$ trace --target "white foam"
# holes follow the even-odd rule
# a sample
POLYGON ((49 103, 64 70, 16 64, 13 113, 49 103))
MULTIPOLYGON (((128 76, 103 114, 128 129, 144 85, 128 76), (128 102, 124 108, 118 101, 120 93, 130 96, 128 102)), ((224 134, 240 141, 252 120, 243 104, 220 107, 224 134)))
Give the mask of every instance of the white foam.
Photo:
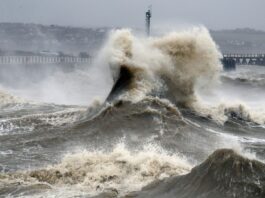
POLYGON ((136 102, 143 99, 147 94, 156 89, 162 88, 161 76, 166 76, 174 85, 175 89, 173 91, 177 101, 188 102, 194 98, 194 90, 195 86, 204 86, 216 80, 217 75, 221 69, 220 58, 220 54, 208 31, 204 27, 199 28, 193 28, 189 30, 177 32, 173 32, 162 37, 152 38, 139 38, 133 35, 130 30, 116 30, 111 33, 109 40, 102 51, 104 58, 105 65, 110 66, 114 80, 117 79, 119 69, 123 64, 131 69, 136 77, 134 84, 130 91, 126 92, 124 98, 136 102))
POLYGON ((204 101, 198 100, 198 101, 192 104, 192 108, 202 115, 205 116, 209 116, 214 120, 221 124, 228 120, 230 112, 231 113, 235 113, 237 117, 246 121, 256 123, 264 127, 265 123, 265 108, 261 106, 258 108, 249 107, 248 105, 241 101, 223 101, 218 104, 218 103, 213 104, 205 103, 204 101))
POLYGON ((54 189, 48 193, 52 195, 55 191, 60 192, 64 195, 72 191, 75 191, 75 195, 81 194, 85 192, 94 195, 104 191, 110 188, 115 189, 122 195, 132 191, 140 190, 144 186, 153 181, 176 175, 187 173, 191 168, 191 166, 184 158, 177 154, 170 154, 164 151, 160 148, 153 145, 147 145, 142 151, 131 151, 125 148, 124 144, 120 143, 112 151, 107 153, 102 151, 79 151, 81 152, 66 155, 59 164, 47 167, 42 170, 31 171, 23 173, 19 173, 6 180, 12 182, 15 177, 25 181, 30 181, 30 183, 43 182, 50 183, 54 189))
POLYGON ((24 103, 27 101, 23 99, 18 97, 14 96, 6 91, 4 90, 0 90, 0 106, 11 104, 17 104, 24 103))

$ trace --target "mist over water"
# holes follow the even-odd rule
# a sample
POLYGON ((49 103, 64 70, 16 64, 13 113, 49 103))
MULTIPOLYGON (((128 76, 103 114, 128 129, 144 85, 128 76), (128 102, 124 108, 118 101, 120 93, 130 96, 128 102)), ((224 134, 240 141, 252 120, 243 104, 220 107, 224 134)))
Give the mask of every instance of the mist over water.
POLYGON ((264 79, 265 69, 261 66, 238 66, 237 70, 232 72, 222 71, 221 54, 207 29, 202 27, 196 27, 169 33, 162 36, 148 38, 137 36, 127 29, 114 30, 109 33, 108 39, 90 65, 76 65, 71 68, 53 65, 35 67, 17 65, 1 68, 0 81, 0 196, 9 197, 164 197, 198 198, 264 197, 265 157, 265 122, 264 79))
MULTIPOLYGON (((106 97, 111 86, 108 80, 108 76, 105 75, 101 68, 91 65, 87 65, 77 66, 73 68, 66 69, 61 66, 51 65, 33 65, 28 70, 27 66, 20 65, 12 66, 1 67, 1 89, 5 90, 14 95, 29 100, 50 103, 74 105, 88 105, 96 98, 100 98, 102 101, 106 97)), ((70 67, 69 65, 64 67, 70 67)))

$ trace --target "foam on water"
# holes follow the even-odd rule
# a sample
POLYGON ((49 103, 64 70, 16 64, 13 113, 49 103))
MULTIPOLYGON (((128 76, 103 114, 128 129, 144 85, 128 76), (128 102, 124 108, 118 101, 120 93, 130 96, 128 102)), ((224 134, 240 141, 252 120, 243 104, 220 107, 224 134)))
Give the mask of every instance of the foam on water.
POLYGON ((224 101, 214 105, 212 104, 206 104, 202 102, 198 102, 194 103, 192 108, 198 112, 200 114, 206 117, 211 117, 212 119, 220 124, 222 124, 228 120, 230 118, 234 118, 242 120, 248 122, 256 123, 260 125, 265 125, 265 109, 263 109, 263 107, 256 108, 252 108, 248 106, 242 102, 235 102, 235 103, 227 101, 224 101))
MULTIPOLYGON (((121 134, 117 126, 110 127, 104 123, 112 119, 118 125, 124 120, 124 132, 131 133, 137 132, 139 123, 134 123, 128 127, 126 124, 133 120, 132 115, 146 122, 143 118, 144 114, 136 112, 130 114, 132 109, 145 107, 141 102, 154 105, 142 110, 147 113, 160 115, 147 124, 156 123, 158 134, 163 138, 167 135, 165 131, 169 127, 168 133, 173 131, 174 136, 168 136, 166 144, 179 138, 180 145, 170 144, 175 153, 169 153, 157 146, 149 145, 138 151, 132 151, 123 144, 119 144, 112 150, 108 152, 101 150, 80 150, 66 154, 60 161, 55 157, 58 163, 34 170, 0 173, 0 187, 4 186, 5 191, 15 186, 13 191, 8 194, 10 196, 27 197, 23 192, 16 191, 23 187, 36 188, 36 192, 29 192, 30 196, 43 197, 66 197, 86 195, 96 195, 111 189, 121 196, 133 191, 140 190, 151 182, 160 180, 164 178, 187 173, 191 170, 191 164, 182 156, 178 154, 177 147, 182 145, 184 149, 197 145, 192 153, 199 154, 201 150, 219 147, 241 148, 241 143, 246 143, 257 140, 240 138, 235 135, 228 135, 215 129, 219 126, 207 119, 203 119, 192 112, 210 118, 223 125, 230 117, 245 121, 244 123, 253 122, 264 125, 265 115, 262 111, 254 111, 242 102, 236 102, 226 101, 222 103, 216 101, 212 104, 206 103, 210 95, 200 98, 198 93, 201 88, 208 89, 218 82, 221 69, 220 56, 218 48, 205 28, 194 28, 190 30, 170 33, 162 37, 152 38, 140 38, 133 35, 130 30, 119 30, 113 31, 95 63, 99 65, 100 69, 94 71, 108 73, 109 69, 115 83, 119 77, 121 68, 133 74, 128 86, 119 94, 119 102, 110 100, 110 105, 108 101, 102 109, 102 102, 96 100, 87 111, 84 107, 69 108, 47 113, 34 113, 0 120, 0 134, 9 134, 17 129, 18 133, 24 129, 33 132, 36 126, 43 129, 47 124, 49 132, 55 132, 54 126, 58 127, 59 132, 63 132, 64 139, 68 140, 66 127, 59 128, 73 122, 73 127, 69 129, 69 140, 74 141, 74 135, 81 135, 79 139, 88 136, 88 141, 84 138, 85 145, 102 137, 110 137, 105 134, 112 135, 113 131, 121 134), (173 112, 174 116, 164 119, 163 112, 173 112), (121 113, 117 118, 114 114, 120 111, 130 111, 125 114, 121 113), (169 118, 173 121, 165 127, 163 125, 169 118), (96 125, 104 125, 104 127, 94 126, 88 127, 92 122, 96 125), (130 126, 136 127, 136 131, 130 131, 130 126), (79 118, 81 125, 74 125, 79 118), (97 120, 89 120, 93 115, 97 120), (116 110, 111 112, 112 106, 116 110), (130 109, 125 108, 127 103, 130 109), (94 140, 89 139, 93 135, 94 140), (177 126, 179 122, 182 126, 177 126)), ((87 81, 87 73, 76 74, 75 79, 81 79, 77 84, 69 80, 70 89, 66 92, 63 91, 63 98, 57 98, 67 104, 67 96, 77 87, 87 81)), ((0 97, 0 104, 20 104, 21 100, 4 93, 0 97)), ((51 76, 47 84, 54 85, 61 79, 65 78, 65 75, 60 73, 56 77, 51 76)), ((53 96, 57 89, 66 87, 63 85, 50 92, 45 92, 45 96, 53 96)), ((155 139, 151 126, 150 142, 155 139)), ((95 74, 89 82, 99 80, 95 74)), ((70 101, 79 102, 79 96, 70 101)), ((139 126, 139 133, 145 133, 140 130, 144 128, 139 126)), ((72 75, 68 74, 66 79, 71 79, 72 75)), ((7 157, 8 151, 1 154, 7 157)), ((87 91, 86 96, 93 92, 87 91)), ((77 93, 83 90, 78 88, 77 93)), ((98 145, 102 148, 107 145, 98 145)), ((102 87, 106 88, 103 82, 102 87)), ((211 152, 207 150, 207 154, 211 152)))
POLYGON ((52 186, 55 189, 74 190, 76 194, 86 192, 90 194, 97 194, 104 191, 109 188, 114 189, 121 195, 132 191, 139 190, 144 186, 155 180, 159 180, 163 178, 186 173, 191 169, 191 165, 182 157, 176 153, 174 154, 170 154, 153 145, 147 145, 142 151, 131 151, 125 148, 124 144, 121 143, 116 146, 113 151, 108 153, 101 151, 83 151, 73 154, 67 154, 59 164, 47 167, 43 169, 0 176, 2 177, 1 182, 11 183, 19 181, 23 184, 46 183, 52 186))
POLYGON ((23 99, 16 96, 14 96, 4 90, 1 90, 1 86, 0 88, 0 106, 2 106, 10 104, 15 104, 24 103, 27 101, 23 99))
POLYGON ((34 114, 23 116, 12 118, 8 118, 0 119, 0 136, 3 135, 9 135, 16 134, 29 133, 33 131, 37 127, 43 127, 49 125, 50 127, 55 126, 62 126, 67 124, 72 123, 80 118, 81 114, 86 112, 87 109, 83 107, 79 107, 75 108, 70 108, 65 110, 53 112, 54 113, 44 113, 34 114))

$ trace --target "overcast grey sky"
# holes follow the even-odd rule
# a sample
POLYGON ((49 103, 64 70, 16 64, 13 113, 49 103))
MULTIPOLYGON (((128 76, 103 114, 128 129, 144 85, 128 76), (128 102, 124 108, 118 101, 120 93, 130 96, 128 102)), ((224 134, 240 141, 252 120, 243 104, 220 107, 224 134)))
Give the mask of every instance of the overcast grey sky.
POLYGON ((140 28, 144 26, 144 12, 151 3, 153 7, 153 14, 152 23, 156 26, 165 24, 175 26, 186 24, 202 24, 211 29, 224 29, 248 27, 252 28, 265 30, 265 0, 0 0, 0 22, 22 22, 31 23, 52 24, 76 26, 83 26, 87 27, 92 26, 125 27, 138 27, 140 28))

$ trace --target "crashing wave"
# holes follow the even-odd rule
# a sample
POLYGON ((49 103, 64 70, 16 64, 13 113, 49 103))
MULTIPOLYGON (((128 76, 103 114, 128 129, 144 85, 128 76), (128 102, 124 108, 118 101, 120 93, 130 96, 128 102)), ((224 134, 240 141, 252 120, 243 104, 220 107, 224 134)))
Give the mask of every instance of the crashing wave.
POLYGON ((144 186, 155 180, 163 179, 166 177, 187 173, 191 168, 189 164, 182 158, 178 154, 170 155, 159 149, 152 146, 147 146, 143 151, 137 152, 132 152, 126 149, 123 144, 119 144, 112 152, 108 153, 101 151, 82 151, 76 154, 70 154, 65 156, 60 164, 55 165, 39 170, 18 173, 0 174, 0 181, 4 187, 5 186, 20 181, 21 186, 41 184, 41 188, 43 184, 47 184, 46 190, 51 186, 54 188, 66 187, 70 190, 75 189, 76 193, 88 192, 91 196, 107 190, 108 189, 116 189, 120 196, 132 191, 139 190, 144 186))
POLYGON ((214 106, 205 106, 199 99, 196 94, 198 87, 206 87, 210 86, 218 81, 221 68, 220 60, 220 54, 208 31, 203 28, 189 31, 168 34, 160 38, 141 39, 133 36, 129 30, 119 30, 112 33, 107 44, 103 51, 105 55, 107 65, 110 65, 114 81, 114 85, 107 99, 108 102, 118 99, 133 101, 138 102, 148 96, 152 95, 161 98, 166 98, 178 106, 180 105, 191 109, 200 114, 213 119, 213 120, 223 124, 230 119, 235 119, 248 122, 251 122, 263 125, 265 122, 265 115, 261 113, 256 113, 251 111, 243 104, 230 105, 226 104, 221 104, 214 106))
POLYGON ((193 109, 201 115, 212 119, 220 124, 223 124, 230 120, 253 124, 264 125, 265 123, 265 112, 263 108, 257 109, 252 109, 247 106, 247 105, 240 103, 227 103, 229 102, 219 104, 219 105, 214 106, 208 105, 202 105, 204 104, 197 102, 199 103, 193 103, 192 108, 193 109))
POLYGON ((243 86, 249 85, 249 86, 265 88, 265 78, 263 77, 250 78, 244 77, 234 77, 226 76, 222 76, 222 79, 227 82, 233 83, 237 85, 245 85, 243 86))
POLYGON ((119 30, 112 33, 108 42, 104 50, 106 65, 110 65, 114 80, 116 83, 109 97, 110 98, 117 96, 123 99, 134 101, 138 101, 142 99, 148 94, 166 92, 165 94, 172 99, 174 103, 182 103, 187 105, 196 99, 195 92, 195 87, 199 85, 205 85, 217 80, 218 74, 221 69, 221 64, 219 60, 220 54, 216 46, 208 32, 205 28, 196 28, 192 30, 169 34, 159 38, 141 39, 133 36, 129 30, 119 30), (120 90, 118 93, 116 90, 120 90))
POLYGON ((250 160, 239 155, 232 150, 226 149, 218 150, 208 157, 208 159, 201 164, 192 169, 190 173, 186 175, 174 177, 156 182, 144 188, 141 192, 130 195, 130 197, 139 198, 153 198, 164 197, 171 198, 175 197, 182 198, 232 198, 236 197, 247 198, 261 198, 265 196, 265 164, 255 160, 250 160))
POLYGON ((12 95, 6 92, 7 91, 0 90, 0 106, 3 106, 11 104, 16 104, 25 103, 26 101, 18 97, 12 95))
MULTIPOLYGON (((137 191, 154 181, 152 185, 144 188, 142 192, 130 195, 138 197, 174 197, 193 198, 218 196, 223 197, 260 197, 264 196, 264 164, 246 159, 229 150, 217 151, 202 164, 196 167, 188 175, 178 176, 188 172, 191 167, 189 163, 177 154, 171 155, 160 150, 144 149, 140 151, 133 151, 135 145, 142 146, 150 142, 158 142, 165 149, 172 149, 190 157, 192 162, 202 159, 218 146, 221 137, 208 133, 203 124, 207 125, 209 120, 199 118, 190 114, 192 110, 207 117, 224 122, 231 118, 253 123, 256 118, 242 105, 237 106, 225 105, 214 107, 202 107, 196 93, 197 87, 207 87, 218 81, 218 76, 221 69, 220 54, 215 44, 205 28, 196 28, 192 30, 169 34, 159 38, 142 39, 133 36, 129 30, 120 30, 112 32, 103 52, 106 66, 111 68, 114 85, 104 105, 96 101, 85 113, 80 114, 84 109, 74 109, 70 111, 21 117, 23 122, 34 123, 45 131, 44 125, 49 125, 52 133, 63 139, 62 143, 52 145, 51 149, 58 148, 68 140, 75 141, 80 145, 103 146, 109 152, 96 150, 92 151, 88 150, 66 155, 59 163, 40 169, 4 173, 0 174, 0 191, 3 195, 12 196, 23 196, 28 193, 32 196, 45 191, 51 196, 65 197, 82 196, 93 196, 111 189, 115 196, 122 196, 132 191, 137 191), (124 137, 129 150, 119 146, 111 150, 119 137, 124 137), (73 123, 70 128, 67 122, 73 123), (51 130, 55 126, 59 126, 55 130, 51 130), (60 125, 61 130, 56 134, 60 125), (184 109, 188 111, 184 116, 184 109)), ((18 124, 21 120, 16 118, 11 120, 18 124)), ((50 133, 38 133, 38 138, 50 133)), ((101 197, 108 196, 102 193, 101 197)), ((45 141, 51 141, 45 137, 45 141)))

